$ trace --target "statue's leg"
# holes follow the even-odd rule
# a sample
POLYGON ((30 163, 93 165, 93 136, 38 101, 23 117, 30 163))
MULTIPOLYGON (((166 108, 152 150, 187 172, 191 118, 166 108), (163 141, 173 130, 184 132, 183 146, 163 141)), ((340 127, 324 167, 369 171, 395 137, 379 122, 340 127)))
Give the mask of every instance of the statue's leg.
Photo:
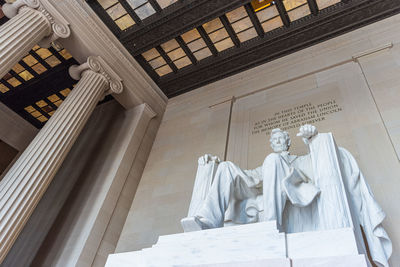
POLYGON ((256 193, 255 186, 260 182, 257 180, 247 175, 237 166, 231 162, 221 162, 219 165, 215 174, 213 182, 208 194, 201 207, 193 216, 182 219, 181 222, 185 232, 214 228, 223 227, 224 223, 225 212, 228 207, 228 205, 232 198, 239 200, 254 196, 256 193))
POLYGON ((204 225, 207 228, 212 228, 223 227, 224 223, 224 216, 231 198, 242 199, 248 198, 253 192, 251 187, 256 185, 252 178, 247 176, 242 170, 231 162, 222 162, 218 167, 211 187, 209 193, 197 215, 196 215, 204 225))

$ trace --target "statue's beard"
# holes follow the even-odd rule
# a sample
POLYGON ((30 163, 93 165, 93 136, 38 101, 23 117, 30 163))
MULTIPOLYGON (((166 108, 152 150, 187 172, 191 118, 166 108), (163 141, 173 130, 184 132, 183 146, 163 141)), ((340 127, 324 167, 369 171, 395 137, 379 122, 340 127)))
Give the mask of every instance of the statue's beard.
POLYGON ((286 143, 284 144, 274 144, 272 147, 275 153, 279 153, 284 151, 288 151, 289 147, 286 143))

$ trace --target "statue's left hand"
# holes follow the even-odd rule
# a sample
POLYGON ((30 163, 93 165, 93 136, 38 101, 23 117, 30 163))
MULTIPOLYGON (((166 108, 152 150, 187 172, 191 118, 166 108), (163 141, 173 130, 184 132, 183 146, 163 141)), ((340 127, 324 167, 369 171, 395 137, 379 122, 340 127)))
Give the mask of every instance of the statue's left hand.
POLYGON ((221 162, 220 161, 220 160, 217 156, 213 156, 210 154, 206 154, 204 155, 200 157, 199 156, 198 163, 200 165, 206 165, 208 162, 213 161, 217 163, 221 162))
POLYGON ((304 124, 306 125, 301 126, 297 135, 297 136, 302 137, 305 144, 309 144, 312 138, 318 134, 318 132, 315 126, 308 124, 304 124))

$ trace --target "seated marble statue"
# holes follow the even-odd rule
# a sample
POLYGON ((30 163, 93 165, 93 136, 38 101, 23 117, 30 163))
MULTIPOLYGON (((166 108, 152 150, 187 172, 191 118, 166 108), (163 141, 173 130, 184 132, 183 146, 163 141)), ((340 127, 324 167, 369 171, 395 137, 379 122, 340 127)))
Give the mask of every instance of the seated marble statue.
POLYGON ((266 157, 262 166, 252 170, 243 170, 230 161, 220 162, 218 158, 210 155, 206 155, 200 158, 194 189, 188 215, 181 222, 185 232, 221 227, 230 223, 241 224, 262 221, 276 221, 278 229, 287 233, 326 230, 350 227, 354 228, 357 244, 360 251, 366 252, 365 242, 362 236, 361 226, 363 229, 372 259, 379 266, 388 266, 388 260, 392 252, 392 244, 382 225, 385 214, 376 201, 355 160, 351 154, 343 148, 337 147, 331 133, 318 133, 316 127, 309 125, 303 125, 296 136, 302 137, 304 142, 309 148, 310 153, 303 156, 297 156, 289 154, 290 140, 288 133, 279 129, 273 129, 270 138, 271 146, 274 152, 266 157))

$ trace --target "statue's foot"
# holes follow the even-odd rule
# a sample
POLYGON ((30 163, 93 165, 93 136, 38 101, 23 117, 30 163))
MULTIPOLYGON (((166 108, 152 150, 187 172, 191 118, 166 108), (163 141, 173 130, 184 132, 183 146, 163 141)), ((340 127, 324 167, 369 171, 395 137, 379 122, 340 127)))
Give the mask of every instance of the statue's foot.
POLYGON ((208 227, 202 223, 200 219, 196 217, 186 217, 181 220, 181 224, 185 232, 199 231, 202 230, 210 228, 208 227))

